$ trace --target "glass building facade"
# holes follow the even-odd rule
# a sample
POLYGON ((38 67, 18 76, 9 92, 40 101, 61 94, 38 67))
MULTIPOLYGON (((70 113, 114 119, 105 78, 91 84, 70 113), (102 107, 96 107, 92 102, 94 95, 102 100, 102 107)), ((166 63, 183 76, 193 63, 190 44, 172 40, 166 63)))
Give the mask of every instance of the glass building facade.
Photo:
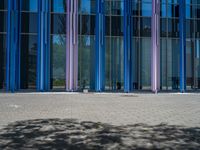
POLYGON ((17 91, 27 89, 39 91, 81 91, 84 89, 99 92, 105 91, 118 92, 151 91, 155 92, 162 91, 195 91, 200 89, 200 26, 200 2, 196 0, 92 0, 0 0, 0 91, 17 91))

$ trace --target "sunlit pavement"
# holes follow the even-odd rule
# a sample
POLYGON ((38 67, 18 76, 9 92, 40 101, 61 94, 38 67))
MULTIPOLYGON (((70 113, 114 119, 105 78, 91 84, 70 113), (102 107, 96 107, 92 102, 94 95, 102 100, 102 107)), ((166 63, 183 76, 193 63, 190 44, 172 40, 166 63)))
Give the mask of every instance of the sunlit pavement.
POLYGON ((87 94, 73 93, 22 93, 12 94, 0 93, 0 126, 9 124, 8 123, 20 120, 35 119, 55 118, 72 119, 76 119, 82 121, 92 121, 97 122, 108 123, 114 125, 125 125, 130 124, 143 123, 151 125, 156 125, 162 123, 166 123, 172 125, 182 125, 192 127, 200 126, 200 94, 182 94, 176 93, 156 94, 133 94, 107 93, 97 94, 91 93, 87 94))
POLYGON ((73 93, 24 93, 10 94, 0 93, 0 149, 52 149, 83 150, 88 149, 93 150, 97 149, 110 150, 122 149, 124 150, 137 149, 147 150, 154 149, 195 150, 200 149, 200 94, 182 94, 176 93, 156 94, 133 94, 107 93, 97 94, 91 93, 87 94, 73 93))

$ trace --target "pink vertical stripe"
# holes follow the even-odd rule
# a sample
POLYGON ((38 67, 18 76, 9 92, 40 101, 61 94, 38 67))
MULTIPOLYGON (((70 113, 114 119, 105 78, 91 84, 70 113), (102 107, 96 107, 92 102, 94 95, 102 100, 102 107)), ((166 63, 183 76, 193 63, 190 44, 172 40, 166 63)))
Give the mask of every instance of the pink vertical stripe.
POLYGON ((67 7, 66 24, 66 90, 69 91, 73 91, 77 90, 77 88, 78 82, 77 84, 78 76, 78 0, 66 0, 67 7))
POLYGON ((151 90, 156 93, 157 93, 160 88, 160 0, 152 0, 152 39, 151 62, 151 90))

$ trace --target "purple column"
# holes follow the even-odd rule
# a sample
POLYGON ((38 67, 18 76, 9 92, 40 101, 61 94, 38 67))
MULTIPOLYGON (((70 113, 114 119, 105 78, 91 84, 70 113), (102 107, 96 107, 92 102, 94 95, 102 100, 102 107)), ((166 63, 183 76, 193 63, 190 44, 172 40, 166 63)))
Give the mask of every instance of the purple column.
POLYGON ((66 0, 67 7, 66 24, 66 91, 73 91, 77 90, 78 71, 78 0, 66 0))
POLYGON ((152 0, 152 34, 152 40, 151 55, 151 90, 156 93, 157 93, 160 88, 160 0, 152 0))

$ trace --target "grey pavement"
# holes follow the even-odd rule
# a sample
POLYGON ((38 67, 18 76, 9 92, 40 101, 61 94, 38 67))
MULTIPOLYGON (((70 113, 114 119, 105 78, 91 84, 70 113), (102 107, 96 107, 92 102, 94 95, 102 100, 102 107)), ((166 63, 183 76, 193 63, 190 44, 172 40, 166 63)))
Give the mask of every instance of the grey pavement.
POLYGON ((187 149, 200 149, 200 94, 191 93, 191 94, 168 93, 156 94, 136 94, 114 93, 91 93, 87 94, 79 93, 18 93, 12 94, 0 93, 0 149, 88 149, 148 149, 178 149, 182 150, 187 149))
POLYGON ((114 125, 124 125, 129 124, 144 123, 154 125, 162 123, 166 123, 172 125, 182 125, 192 127, 200 126, 200 94, 177 94, 179 93, 171 94, 160 94, 156 95, 152 94, 124 94, 116 93, 112 94, 108 93, 98 94, 60 93, 26 93, 10 94, 0 93, 0 126, 9 124, 8 123, 21 120, 45 118, 59 118, 76 119, 82 121, 92 121, 97 122, 108 123, 114 125))

